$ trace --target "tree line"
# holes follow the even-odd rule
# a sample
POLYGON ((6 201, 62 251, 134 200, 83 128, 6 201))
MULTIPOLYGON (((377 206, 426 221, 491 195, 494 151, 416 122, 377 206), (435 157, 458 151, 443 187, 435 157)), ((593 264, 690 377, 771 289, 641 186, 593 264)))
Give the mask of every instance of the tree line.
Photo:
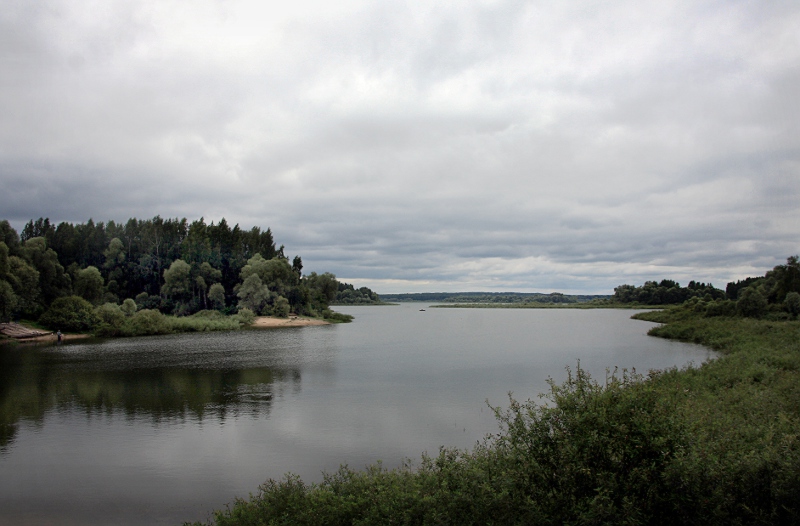
MULTIPOLYGON (((64 222, 53 224, 47 217, 29 221, 19 235, 6 220, 0 221, 0 320, 13 318, 38 319, 60 298, 78 297, 94 306, 110 304, 156 311, 185 317, 208 309, 231 315, 245 308, 258 315, 287 316, 290 312, 312 316, 334 316, 328 307, 336 298, 342 284, 330 273, 304 275, 302 259, 297 255, 291 260, 285 255, 284 246, 276 247, 271 229, 231 227, 223 217, 218 223, 156 216, 146 220, 131 218, 126 223, 89 221, 79 224, 64 222)), ((378 295, 366 289, 369 297, 378 295)))
POLYGON ((382 301, 403 302, 417 302, 422 301, 431 302, 456 303, 494 304, 505 304, 554 303, 558 304, 575 303, 581 303, 611 298, 607 295, 566 295, 558 292, 544 293, 497 292, 434 292, 430 293, 417 293, 385 294, 381 296, 382 301))
POLYGON ((384 304, 379 295, 367 287, 361 287, 357 289, 352 284, 339 282, 335 301, 331 304, 340 305, 353 305, 376 304, 384 304))
POLYGON ((618 303, 636 303, 644 305, 668 305, 692 303, 695 310, 702 310, 709 316, 736 315, 758 318, 765 317, 776 319, 796 318, 800 312, 800 261, 797 256, 790 256, 785 264, 776 266, 759 277, 750 277, 727 284, 725 291, 716 288, 710 283, 690 282, 687 287, 681 287, 679 283, 666 279, 660 282, 648 281, 642 286, 622 285, 615 288, 612 301, 618 303))
POLYGON ((711 300, 725 298, 725 292, 716 288, 710 283, 705 283, 692 281, 685 287, 681 287, 678 282, 664 278, 661 282, 649 281, 638 287, 632 285, 624 284, 615 288, 612 300, 619 303, 639 303, 645 305, 657 305, 680 304, 694 297, 704 298, 707 294, 711 300))

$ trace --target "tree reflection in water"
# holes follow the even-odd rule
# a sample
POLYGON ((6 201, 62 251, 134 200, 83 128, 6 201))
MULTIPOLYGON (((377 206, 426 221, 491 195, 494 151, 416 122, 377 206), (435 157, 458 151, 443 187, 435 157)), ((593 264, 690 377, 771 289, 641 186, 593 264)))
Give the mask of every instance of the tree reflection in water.
POLYGON ((24 420, 42 424, 46 413, 54 409, 61 411, 79 408, 91 413, 119 413, 129 416, 149 416, 153 422, 180 421, 190 418, 199 421, 211 416, 219 421, 249 413, 255 417, 269 415, 277 384, 290 385, 295 392, 300 389, 301 372, 299 368, 257 367, 233 369, 170 367, 154 367, 144 363, 124 370, 99 368, 97 362, 89 360, 74 360, 52 351, 52 347, 23 345, 0 347, 0 451, 4 451, 14 441, 19 421, 24 420))

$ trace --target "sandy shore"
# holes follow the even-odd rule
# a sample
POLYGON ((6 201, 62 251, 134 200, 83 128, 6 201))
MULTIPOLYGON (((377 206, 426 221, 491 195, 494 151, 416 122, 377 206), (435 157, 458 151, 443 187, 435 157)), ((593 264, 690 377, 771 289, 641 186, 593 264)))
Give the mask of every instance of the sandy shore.
POLYGON ((255 328, 291 327, 326 325, 330 324, 329 322, 322 320, 292 316, 288 318, 281 318, 261 316, 256 318, 251 326, 255 328))
MULTIPOLYGON (((262 316, 255 319, 251 327, 256 328, 300 327, 311 326, 329 325, 331 323, 324 320, 294 316, 287 318, 281 318, 262 316)), ((55 333, 50 333, 20 326, 14 324, 32 334, 24 338, 14 338, 0 332, 0 337, 6 341, 15 341, 20 343, 31 342, 38 342, 36 343, 48 342, 57 343, 57 338, 55 333), (34 337, 32 333, 40 333, 34 337)), ((70 334, 62 333, 62 341, 70 341, 90 338, 89 334, 70 334)))
MULTIPOLYGON (((46 342, 57 343, 57 338, 55 334, 48 334, 34 337, 30 337, 22 339, 10 338, 5 338, 4 342, 16 342, 21 344, 30 343, 39 343, 46 342)), ((90 338, 90 335, 86 334, 66 334, 62 333, 62 341, 71 341, 90 338)))

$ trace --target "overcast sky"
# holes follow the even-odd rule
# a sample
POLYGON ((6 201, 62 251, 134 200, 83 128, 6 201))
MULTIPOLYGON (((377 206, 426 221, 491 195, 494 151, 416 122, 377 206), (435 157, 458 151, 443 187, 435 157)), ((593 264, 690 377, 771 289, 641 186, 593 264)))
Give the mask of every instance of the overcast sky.
POLYGON ((800 250, 800 4, 794 1, 576 2, 524 1, 213 1, 5 0, 0 11, 0 215, 19 229, 30 219, 47 216, 54 222, 117 221, 158 215, 270 228, 289 256, 302 255, 305 271, 333 272, 342 280, 384 293, 428 291, 514 291, 611 293, 616 285, 664 278, 709 281, 723 288, 728 281, 762 273, 800 250))

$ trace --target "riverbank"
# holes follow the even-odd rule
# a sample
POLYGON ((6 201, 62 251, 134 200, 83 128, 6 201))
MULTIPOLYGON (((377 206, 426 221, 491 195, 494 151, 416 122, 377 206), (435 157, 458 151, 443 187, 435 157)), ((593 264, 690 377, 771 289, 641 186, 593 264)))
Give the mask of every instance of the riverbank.
MULTIPOLYGON (((285 328, 330 325, 330 321, 324 319, 295 316, 284 318, 265 316, 254 317, 251 322, 248 318, 231 322, 231 318, 220 315, 206 314, 202 316, 179 318, 152 313, 148 316, 162 323, 155 324, 151 323, 155 328, 138 324, 136 328, 128 333, 120 331, 111 331, 106 328, 100 335, 105 337, 136 336, 182 332, 191 332, 221 330, 237 330, 241 328, 285 328)), ((10 343, 15 342, 20 343, 33 342, 31 343, 57 342, 57 337, 54 331, 44 330, 18 323, 0 324, 0 340, 10 343)), ((73 341, 91 338, 92 334, 72 333, 62 333, 62 341, 73 341)))
POLYGON ((291 316, 287 318, 281 318, 266 316, 259 316, 261 317, 256 317, 250 326, 252 328, 266 328, 289 327, 300 327, 311 326, 330 325, 331 323, 323 319, 301 317, 297 316, 291 316))
MULTIPOLYGON (((34 342, 40 343, 43 342, 58 342, 56 333, 52 331, 44 330, 31 326, 14 322, 0 323, 0 341, 21 343, 34 342)), ((62 333, 62 341, 85 339, 91 337, 86 334, 70 334, 62 333)))
MULTIPOLYGON (((18 340, 9 340, 22 344, 31 342, 34 343, 44 343, 48 342, 57 343, 57 336, 54 334, 49 334, 18 340)), ((72 334, 62 333, 62 341, 73 341, 91 338, 93 336, 86 334, 72 334)))
POLYGON ((777 322, 736 317, 705 317, 688 309, 677 308, 635 316, 665 324, 651 329, 651 335, 699 343, 720 352, 719 358, 692 368, 649 372, 645 375, 624 371, 611 374, 598 383, 578 368, 563 385, 552 383, 546 406, 538 401, 510 402, 508 409, 494 409, 501 429, 470 451, 443 448, 436 456, 423 455, 419 463, 390 471, 376 464, 361 472, 345 467, 316 484, 307 484, 295 476, 265 483, 256 495, 216 513, 212 523, 221 526, 262 523, 323 524, 383 523, 508 524, 677 524, 796 524, 800 511, 800 321, 777 322))

